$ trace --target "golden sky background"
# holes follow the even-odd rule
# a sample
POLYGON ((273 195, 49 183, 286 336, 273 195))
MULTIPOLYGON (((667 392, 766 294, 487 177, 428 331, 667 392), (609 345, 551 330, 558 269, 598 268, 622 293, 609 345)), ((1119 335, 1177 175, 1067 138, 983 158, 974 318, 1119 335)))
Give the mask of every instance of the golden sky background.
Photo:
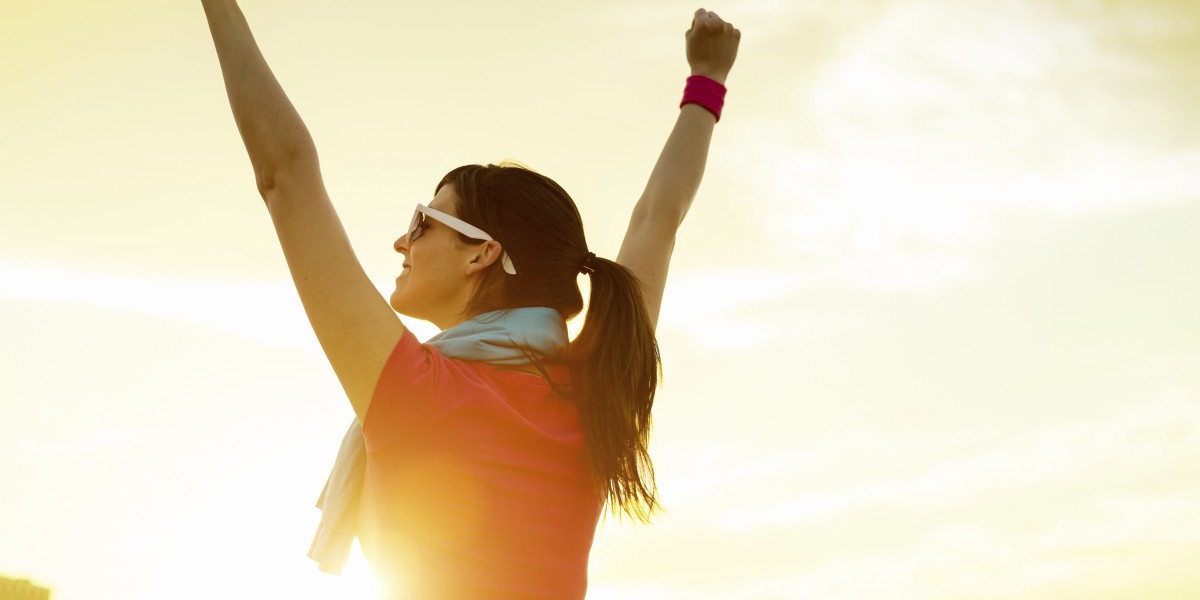
MULTIPOLYGON (((656 402, 653 453, 666 514, 652 527, 603 523, 592 554, 589 598, 651 600, 1196 598, 1200 587, 1200 274, 1200 4, 1180 1, 904 1, 737 0, 708 6, 744 33, 703 184, 678 239, 659 329, 665 377, 656 402)), ((371 597, 369 573, 357 552, 342 578, 321 574, 305 555, 319 516, 314 504, 352 411, 304 316, 231 114, 200 2, 6 2, 0 13, 0 516, 0 574, 53 587, 55 600, 371 597)), ((386 298, 403 259, 391 246, 444 173, 461 164, 517 160, 561 183, 580 206, 593 252, 614 258, 629 215, 674 122, 688 69, 683 36, 698 5, 674 1, 422 3, 242 0, 261 49, 316 140, 327 188, 364 267, 386 298)), ((405 318, 423 340, 437 330, 405 318)))

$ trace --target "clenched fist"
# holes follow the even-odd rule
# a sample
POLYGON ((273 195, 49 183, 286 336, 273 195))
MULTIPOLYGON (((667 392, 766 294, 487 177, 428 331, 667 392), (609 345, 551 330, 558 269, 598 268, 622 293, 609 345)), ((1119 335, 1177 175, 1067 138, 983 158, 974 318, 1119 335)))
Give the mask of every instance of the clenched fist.
POLYGON ((721 19, 716 13, 702 8, 696 11, 691 28, 685 33, 686 43, 686 55, 693 75, 703 75, 724 84, 735 60, 740 39, 740 31, 721 19))

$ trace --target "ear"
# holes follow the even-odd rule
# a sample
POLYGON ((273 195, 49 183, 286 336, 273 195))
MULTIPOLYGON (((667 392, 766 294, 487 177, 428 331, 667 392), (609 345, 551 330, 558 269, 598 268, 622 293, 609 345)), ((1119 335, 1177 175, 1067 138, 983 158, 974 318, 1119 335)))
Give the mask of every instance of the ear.
POLYGON ((467 274, 471 275, 482 272, 493 264, 499 262, 503 251, 502 245, 498 241, 493 240, 482 243, 476 246, 471 253, 468 254, 467 274))

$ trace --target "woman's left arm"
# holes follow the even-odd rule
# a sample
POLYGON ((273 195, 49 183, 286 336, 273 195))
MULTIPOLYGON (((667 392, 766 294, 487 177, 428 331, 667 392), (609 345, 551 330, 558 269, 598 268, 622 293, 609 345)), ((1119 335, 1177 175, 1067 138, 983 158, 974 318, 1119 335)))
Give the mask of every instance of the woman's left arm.
POLYGON ((202 0, 216 47, 234 117, 252 162, 259 192, 267 206, 290 271, 309 321, 359 420, 363 424, 376 386, 388 358, 406 331, 402 322, 367 276, 356 256, 324 186, 315 146, 309 132, 268 67, 235 0, 202 0))

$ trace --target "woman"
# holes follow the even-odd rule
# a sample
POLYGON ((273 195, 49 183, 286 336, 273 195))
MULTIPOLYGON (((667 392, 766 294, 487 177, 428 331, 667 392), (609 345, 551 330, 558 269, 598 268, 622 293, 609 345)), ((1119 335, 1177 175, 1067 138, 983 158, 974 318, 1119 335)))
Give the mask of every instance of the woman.
POLYGON ((235 0, 203 0, 233 112, 305 311, 356 415, 320 501, 323 521, 310 553, 326 571, 338 572, 355 535, 388 597, 435 598, 582 598, 586 592, 588 555, 603 506, 646 522, 660 508, 647 446, 651 409, 661 366, 654 333, 675 235, 697 191, 741 33, 712 12, 698 9, 684 39, 691 72, 677 122, 633 214, 616 262, 589 253, 580 214, 570 196, 552 180, 514 163, 459 166, 441 179, 428 206, 419 204, 394 248, 406 258, 389 302, 382 298, 359 265, 326 192, 312 138, 263 59, 235 0), (578 274, 591 276, 589 310, 578 338, 568 343, 565 323, 582 311, 578 274), (404 326, 395 312, 434 322, 443 331, 422 345, 404 326))

